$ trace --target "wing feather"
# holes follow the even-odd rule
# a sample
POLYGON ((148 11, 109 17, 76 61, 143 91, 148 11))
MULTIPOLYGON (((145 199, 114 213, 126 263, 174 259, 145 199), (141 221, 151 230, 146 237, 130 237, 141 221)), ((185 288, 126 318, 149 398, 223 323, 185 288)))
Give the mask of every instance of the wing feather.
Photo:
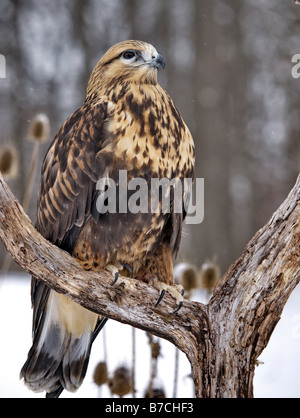
POLYGON ((96 157, 97 153, 101 150, 104 134, 104 125, 107 115, 105 103, 100 106, 96 103, 88 103, 76 111, 64 124, 52 143, 45 157, 42 168, 42 176, 39 197, 37 222, 36 226, 40 233, 55 244, 61 246, 62 241, 66 241, 66 237, 73 227, 83 225, 84 221, 91 211, 92 202, 95 197, 95 186, 97 181, 101 176, 101 167, 96 157))
MULTIPOLYGON (((71 252, 76 243, 80 230, 86 221, 91 215, 93 201, 96 197, 95 186, 101 175, 101 167, 98 162, 96 156, 101 149, 104 136, 104 124, 107 117, 106 104, 88 103, 83 106, 67 119, 53 141, 43 161, 39 194, 36 228, 44 237, 67 251, 71 252)), ((49 294, 49 288, 32 278, 31 294, 33 309, 33 334, 38 333, 44 318, 45 307, 49 294)))

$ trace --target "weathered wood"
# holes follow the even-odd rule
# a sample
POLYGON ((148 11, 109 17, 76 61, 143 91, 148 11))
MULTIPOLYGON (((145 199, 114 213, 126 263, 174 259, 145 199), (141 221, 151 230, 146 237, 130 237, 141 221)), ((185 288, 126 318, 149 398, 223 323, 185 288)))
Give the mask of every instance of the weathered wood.
POLYGON ((266 346, 275 327, 280 318, 283 309, 288 298, 300 279, 300 175, 296 184, 286 200, 275 213, 267 224, 259 230, 248 244, 240 258, 230 267, 219 283, 209 304, 209 312, 210 320, 214 325, 215 344, 219 350, 216 361, 214 386, 211 391, 216 395, 232 397, 253 397, 253 379, 256 360, 266 346))
POLYGON ((300 280, 300 177, 287 198, 270 220, 251 240, 238 260, 232 264, 217 286, 213 296, 208 305, 190 301, 186 301, 180 311, 174 315, 175 300, 170 294, 166 295, 160 305, 155 309, 155 303, 158 297, 158 291, 140 281, 123 277, 112 287, 112 275, 106 271, 99 273, 84 271, 72 257, 43 238, 35 229, 0 174, 0 237, 9 252, 21 267, 55 290, 66 295, 76 302, 93 311, 144 330, 170 341, 186 354, 191 364, 197 397, 253 397, 253 380, 256 359, 266 346, 274 328, 279 320, 284 306, 290 294, 300 280))

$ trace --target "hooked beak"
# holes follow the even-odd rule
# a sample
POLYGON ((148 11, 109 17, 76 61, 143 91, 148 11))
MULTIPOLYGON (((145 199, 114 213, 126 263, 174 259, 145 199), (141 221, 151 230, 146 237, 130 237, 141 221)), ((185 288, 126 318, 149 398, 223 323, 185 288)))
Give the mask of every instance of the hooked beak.
POLYGON ((150 62, 153 67, 157 68, 162 67, 164 69, 166 65, 164 58, 159 54, 157 54, 157 56, 150 62))

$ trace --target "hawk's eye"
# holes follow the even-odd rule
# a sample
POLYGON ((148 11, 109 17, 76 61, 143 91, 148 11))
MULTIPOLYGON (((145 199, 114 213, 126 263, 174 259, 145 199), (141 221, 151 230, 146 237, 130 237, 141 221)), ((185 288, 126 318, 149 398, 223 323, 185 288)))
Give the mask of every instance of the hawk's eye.
POLYGON ((131 60, 136 57, 136 53, 133 51, 127 50, 129 51, 126 51, 122 53, 122 57, 126 60, 131 60))

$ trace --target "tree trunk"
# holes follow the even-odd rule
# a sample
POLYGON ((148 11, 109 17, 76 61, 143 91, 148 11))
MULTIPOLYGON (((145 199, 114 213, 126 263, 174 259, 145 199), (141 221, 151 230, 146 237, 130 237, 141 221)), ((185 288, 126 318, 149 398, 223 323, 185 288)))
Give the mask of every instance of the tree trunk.
POLYGON ((35 229, 0 174, 0 237, 9 252, 22 268, 58 292, 65 294, 76 302, 97 313, 144 330, 170 341, 186 354, 191 364, 197 397, 210 398, 220 398, 253 397, 253 382, 256 360, 266 346, 288 298, 300 279, 300 176, 288 197, 264 227, 260 229, 246 247, 240 258, 232 264, 218 284, 208 305, 190 301, 186 301, 180 311, 174 314, 175 300, 171 294, 167 294, 159 306, 155 307, 159 291, 140 281, 123 277, 113 287, 111 274, 106 271, 100 273, 83 271, 75 259, 43 238, 35 229))

